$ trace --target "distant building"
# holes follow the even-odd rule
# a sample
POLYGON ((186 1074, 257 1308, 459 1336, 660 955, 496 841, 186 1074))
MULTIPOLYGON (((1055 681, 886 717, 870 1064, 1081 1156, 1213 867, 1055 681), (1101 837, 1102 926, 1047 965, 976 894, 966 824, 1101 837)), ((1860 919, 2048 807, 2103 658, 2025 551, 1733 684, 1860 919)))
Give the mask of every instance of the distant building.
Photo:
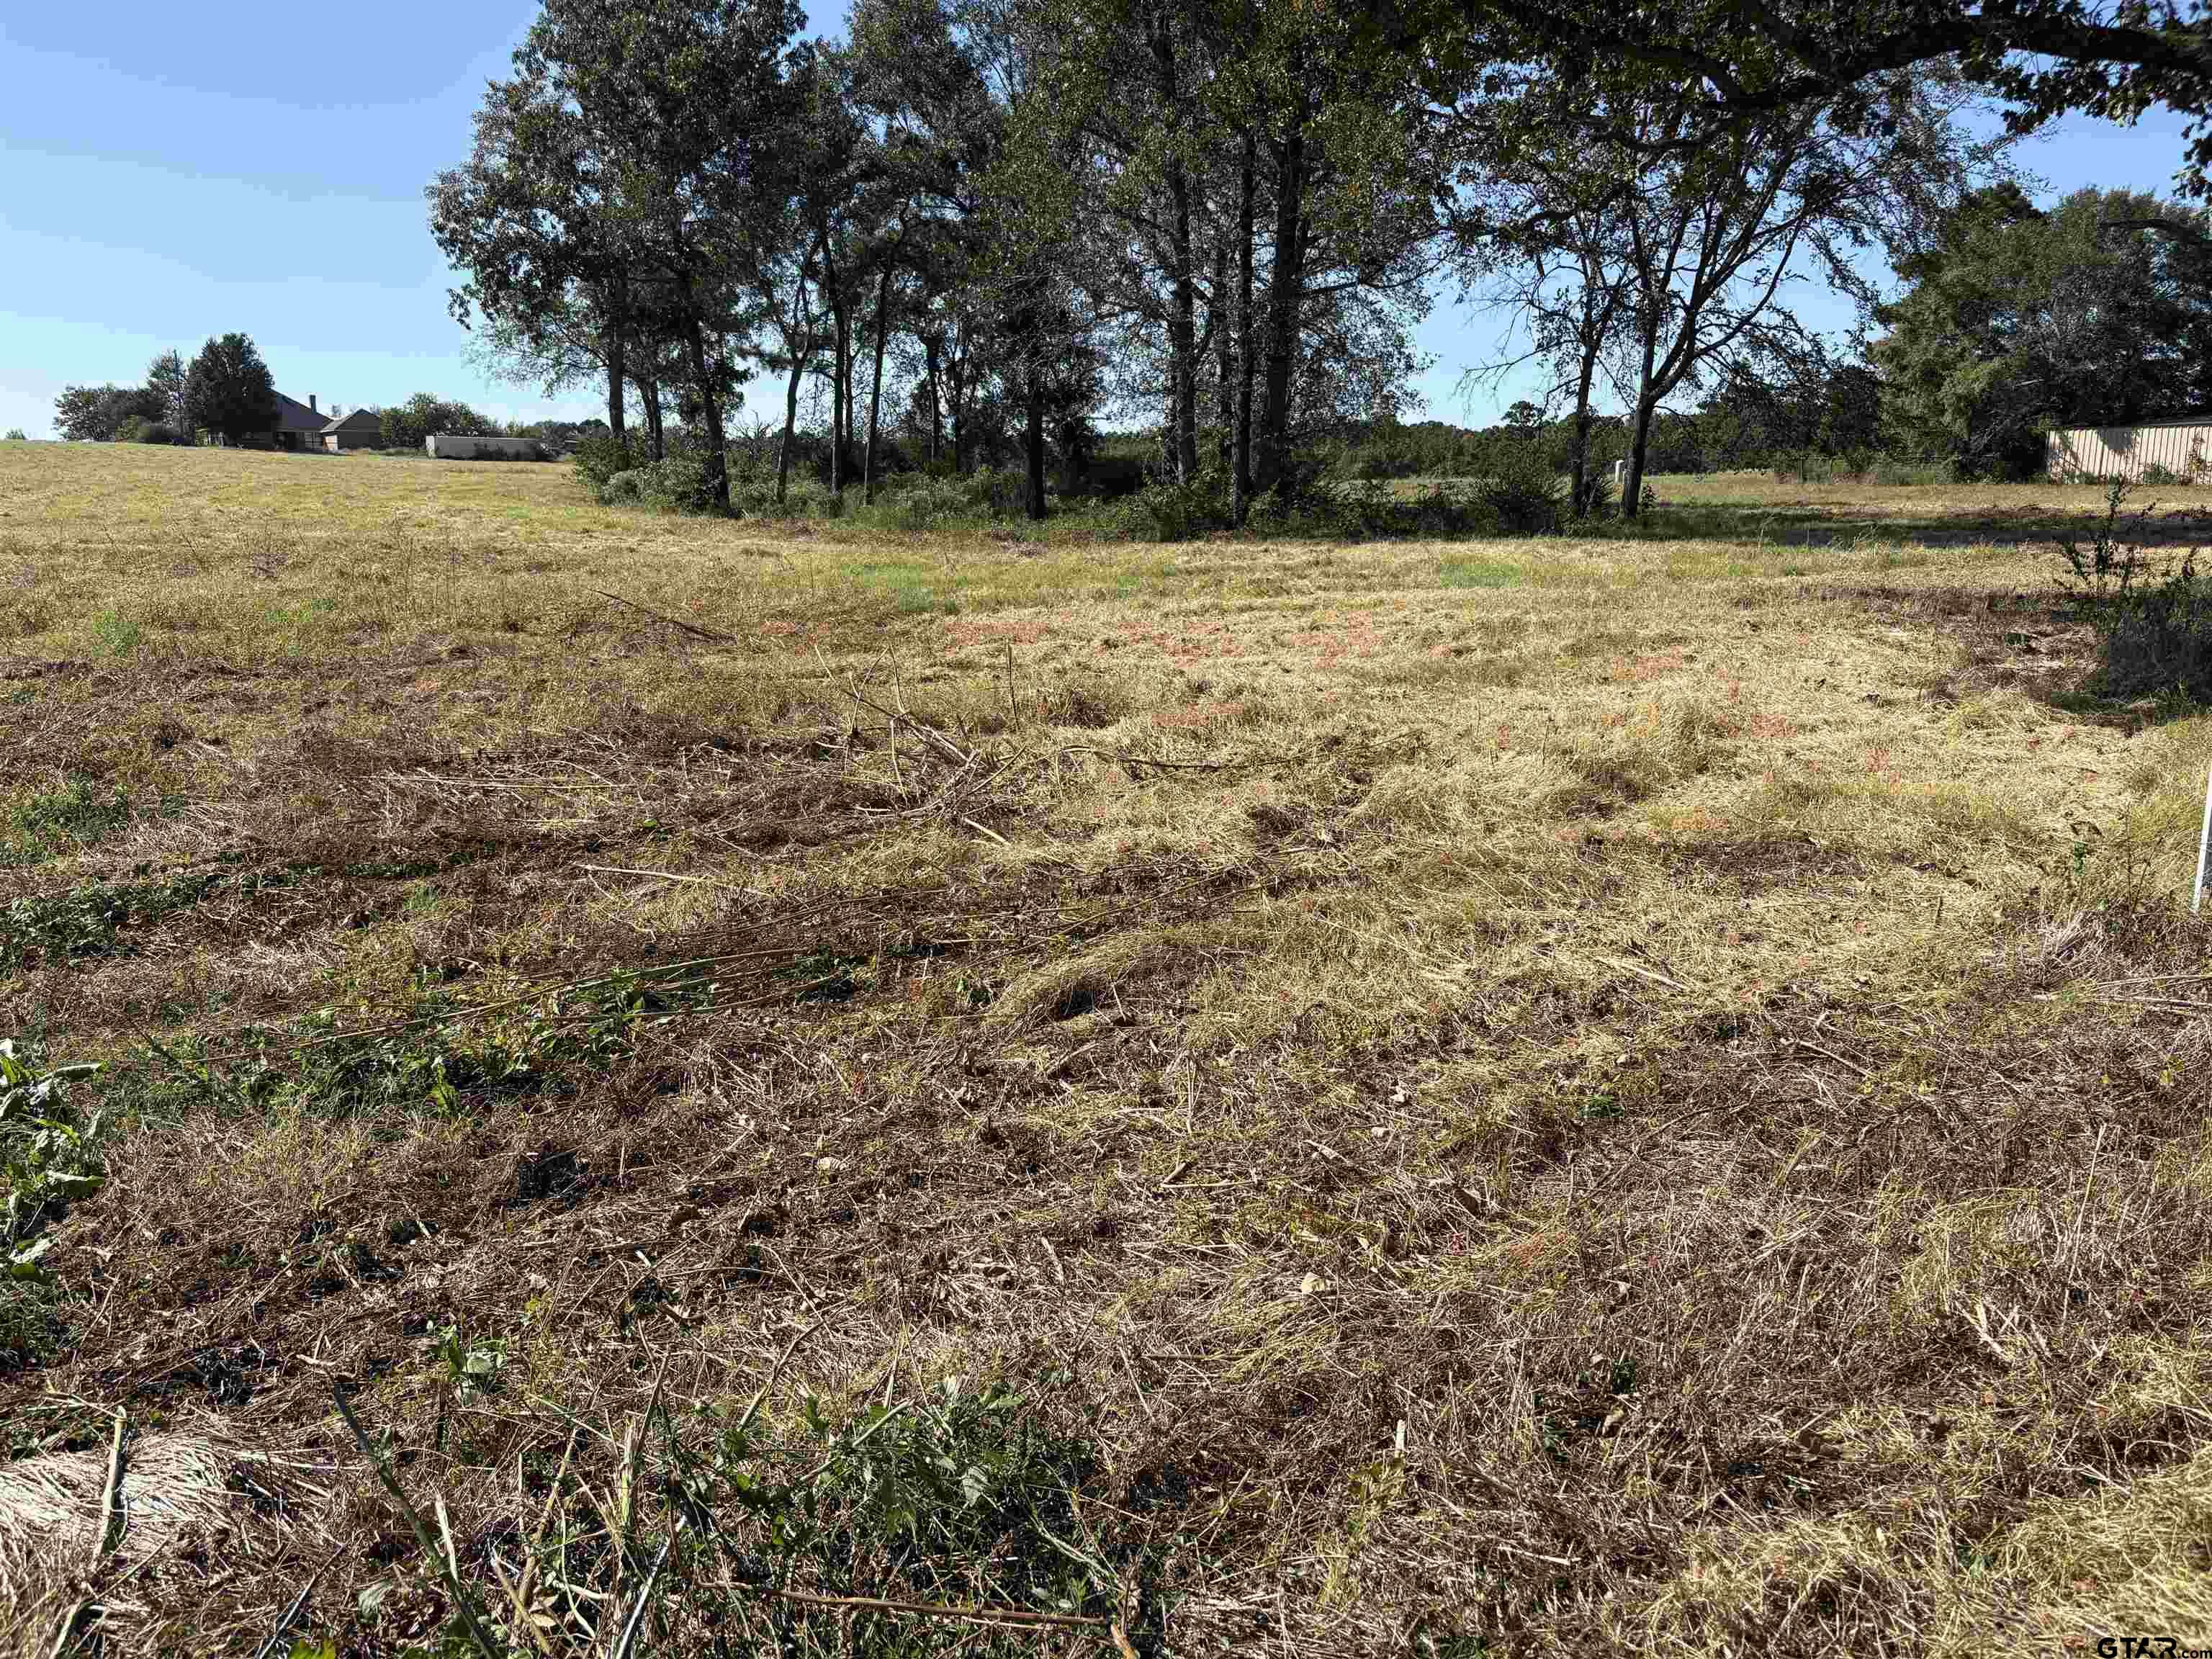
POLYGON ((2212 415, 2169 418, 2129 426, 2084 427, 2052 430, 2047 440, 2047 474, 2053 482, 2074 478, 2141 478, 2153 468, 2195 483, 2212 475, 2212 415))
POLYGON ((322 437, 330 417, 319 410, 314 395, 304 404, 281 393, 275 395, 278 418, 273 429, 265 434, 251 434, 243 440, 241 447, 297 451, 323 448, 322 437))
POLYGON ((537 439, 477 435, 433 434, 425 440, 425 452, 433 458, 465 459, 538 459, 544 449, 537 439))
POLYGON ((330 419, 319 430, 320 447, 331 453, 375 447, 380 442, 381 422, 380 415, 374 410, 358 409, 350 415, 330 419))

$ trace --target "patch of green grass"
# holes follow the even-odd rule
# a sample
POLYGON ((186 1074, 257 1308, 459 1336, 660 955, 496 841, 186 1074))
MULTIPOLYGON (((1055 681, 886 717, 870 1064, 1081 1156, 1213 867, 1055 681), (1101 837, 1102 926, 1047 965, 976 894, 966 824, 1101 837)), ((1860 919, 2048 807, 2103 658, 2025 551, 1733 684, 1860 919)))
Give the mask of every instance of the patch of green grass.
POLYGON ((137 622, 125 617, 112 606, 102 612, 94 623, 94 631, 102 642, 110 656, 119 659, 128 657, 137 649, 143 636, 143 628, 137 622))
POLYGON ((1503 588, 1520 586, 1524 575, 1517 566, 1494 561, 1475 558, 1453 558, 1442 561, 1440 570, 1441 586, 1451 588, 1503 588))
POLYGON ((189 908, 226 880, 223 872, 198 872, 157 881, 115 885, 89 884, 58 893, 27 896, 10 901, 0 913, 0 971, 9 971, 29 961, 55 963, 130 954, 134 946, 124 930, 146 926, 173 912, 189 908))
MULTIPOLYGON (((590 988, 566 1002, 558 992, 504 1023, 489 1023, 425 982, 400 1018, 356 1036, 252 1031, 220 1067, 203 1053, 160 1051, 167 1068, 158 1091, 171 1097, 195 1094, 236 1107, 270 1110, 296 1109, 326 1117, 362 1115, 389 1109, 452 1116, 493 1098, 532 1095, 570 1085, 578 1075, 603 1073, 631 1054, 640 1026, 709 1004, 714 987, 694 982, 667 984, 626 975, 590 988)), ((334 1017, 326 1009, 313 1027, 325 1031, 334 1017)))
POLYGON ((60 791, 33 795, 8 816, 9 836, 0 842, 0 866, 34 864, 64 853, 97 845, 130 817, 130 804, 121 789, 100 787, 92 778, 79 775, 60 791))

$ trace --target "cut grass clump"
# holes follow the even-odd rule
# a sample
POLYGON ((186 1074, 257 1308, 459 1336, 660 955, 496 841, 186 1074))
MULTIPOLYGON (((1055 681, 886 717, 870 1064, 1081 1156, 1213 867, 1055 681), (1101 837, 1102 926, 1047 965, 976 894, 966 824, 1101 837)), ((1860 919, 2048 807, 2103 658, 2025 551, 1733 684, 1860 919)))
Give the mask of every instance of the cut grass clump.
POLYGON ((130 802, 119 788, 103 788, 91 777, 79 775, 58 792, 33 794, 8 815, 8 836, 0 842, 0 864, 29 865, 100 844, 130 817, 130 802))

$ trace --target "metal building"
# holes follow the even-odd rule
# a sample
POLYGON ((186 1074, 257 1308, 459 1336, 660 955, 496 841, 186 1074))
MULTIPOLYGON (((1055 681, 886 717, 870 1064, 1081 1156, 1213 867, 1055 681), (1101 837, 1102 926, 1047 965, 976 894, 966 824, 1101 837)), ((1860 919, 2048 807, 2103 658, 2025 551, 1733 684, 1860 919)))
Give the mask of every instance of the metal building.
POLYGON ((537 460, 540 459, 543 447, 536 439, 475 435, 433 434, 425 440, 426 453, 433 458, 467 459, 485 458, 537 460))
POLYGON ((2212 416, 2187 416, 2126 426, 2053 429, 2047 440, 2047 472, 2051 480, 2123 477, 2139 480, 2153 466, 2192 482, 2212 480, 2212 416))

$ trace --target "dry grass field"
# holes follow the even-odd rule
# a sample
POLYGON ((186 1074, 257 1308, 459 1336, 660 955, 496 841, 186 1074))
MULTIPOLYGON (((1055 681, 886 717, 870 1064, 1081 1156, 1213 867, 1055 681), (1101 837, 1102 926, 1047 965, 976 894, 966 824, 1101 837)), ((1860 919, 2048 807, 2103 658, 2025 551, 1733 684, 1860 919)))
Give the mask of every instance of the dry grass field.
POLYGON ((104 1169, 9 1217, 47 1247, 1 1288, 0 1652, 345 1653, 2048 1654, 2114 1632, 2212 1638, 2212 924, 2185 914, 2212 723, 2083 697, 2092 640, 2052 599, 2052 531, 2101 504, 2079 489, 1899 489, 1668 479, 1649 534, 1453 544, 1220 540, 1166 546, 684 520, 599 508, 564 468, 0 445, 0 1028, 36 1066, 104 1066, 0 1122, 11 1170, 104 1169))

